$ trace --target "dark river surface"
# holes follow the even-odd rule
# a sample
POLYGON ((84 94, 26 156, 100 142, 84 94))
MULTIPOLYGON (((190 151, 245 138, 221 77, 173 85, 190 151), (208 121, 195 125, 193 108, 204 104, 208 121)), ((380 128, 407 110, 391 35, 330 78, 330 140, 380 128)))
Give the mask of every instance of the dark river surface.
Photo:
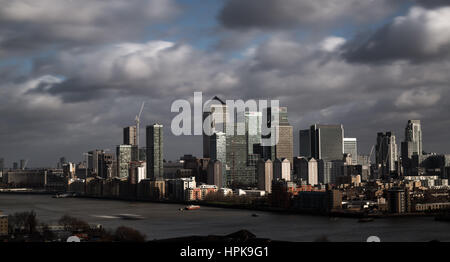
POLYGON ((191 211, 179 211, 185 205, 119 201, 107 200, 72 198, 55 199, 48 195, 34 195, 0 194, 0 209, 5 214, 11 214, 17 212, 34 210, 37 214, 38 219, 49 224, 56 224, 58 219, 65 214, 82 219, 92 224, 101 224, 105 227, 113 229, 122 225, 128 226, 136 229, 147 235, 147 240, 169 238, 194 235, 224 235, 243 229, 247 229, 258 237, 289 241, 313 241, 325 235, 330 241, 365 241, 370 236, 377 236, 383 241, 429 241, 433 240, 450 241, 450 223, 434 221, 434 217, 382 218, 372 222, 360 223, 354 218, 339 218, 335 220, 328 217, 301 215, 293 215, 265 212, 207 207, 191 211), (130 214, 143 216, 143 220, 124 220, 115 216, 120 214, 130 214), (259 217, 253 217, 252 213, 257 213, 259 217))

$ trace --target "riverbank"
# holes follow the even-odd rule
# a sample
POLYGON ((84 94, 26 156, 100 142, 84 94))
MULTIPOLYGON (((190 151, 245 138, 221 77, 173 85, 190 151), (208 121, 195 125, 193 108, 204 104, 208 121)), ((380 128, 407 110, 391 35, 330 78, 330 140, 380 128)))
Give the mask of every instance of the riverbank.
POLYGON ((178 203, 154 203, 141 201, 96 199, 92 198, 54 198, 50 195, 22 194, 0 194, 0 210, 7 215, 34 210, 42 222, 51 225, 56 224, 61 217, 65 215, 81 219, 92 225, 101 225, 107 229, 113 229, 122 226, 128 226, 148 235, 148 240, 177 238, 187 236, 225 235, 242 229, 246 229, 259 237, 273 240, 290 241, 313 241, 325 236, 332 242, 347 241, 364 241, 370 236, 378 236, 384 241, 429 241, 435 239, 442 241, 450 241, 450 228, 448 222, 435 221, 432 217, 403 217, 375 219, 371 222, 360 223, 358 218, 354 218, 289 214, 285 212, 268 212, 231 208, 219 208, 202 205, 200 209, 192 211, 180 211, 185 205, 178 203), (123 216, 138 217, 142 219, 123 219, 123 216))
MULTIPOLYGON (((134 202, 153 203, 185 205, 190 205, 192 204, 209 207, 256 211, 263 212, 268 212, 280 214, 287 214, 310 215, 314 216, 337 217, 358 218, 363 218, 367 217, 380 219, 381 218, 404 217, 434 217, 438 215, 438 212, 432 213, 427 212, 417 213, 419 212, 411 213, 394 214, 388 213, 377 213, 369 214, 362 212, 357 212, 342 210, 337 210, 327 213, 314 210, 304 210, 288 209, 265 206, 257 206, 245 204, 236 204, 228 202, 214 201, 206 202, 208 201, 184 201, 162 200, 137 199, 133 198, 99 197, 93 196, 80 195, 75 198, 83 198, 103 200, 118 201, 134 202)), ((10 190, 0 189, 0 194, 20 194, 43 195, 47 195, 51 196, 55 195, 55 192, 50 192, 43 190, 15 189, 10 190)))

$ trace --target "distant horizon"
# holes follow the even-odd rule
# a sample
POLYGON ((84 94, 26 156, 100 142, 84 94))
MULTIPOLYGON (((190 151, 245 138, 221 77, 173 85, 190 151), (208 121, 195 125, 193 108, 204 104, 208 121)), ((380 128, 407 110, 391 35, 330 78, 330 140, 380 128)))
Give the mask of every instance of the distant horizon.
MULTIPOLYGON (((55 164, 51 165, 52 164, 41 166, 29 166, 28 164, 26 169, 35 169, 56 168, 59 158, 64 157, 66 158, 67 162, 69 162, 77 164, 85 162, 84 159, 74 161, 70 159, 63 154, 55 160, 55 164)), ((293 148, 294 152, 294 157, 298 157, 300 156, 298 152, 299 150, 298 139, 299 131, 307 129, 309 128, 303 128, 305 129, 300 129, 295 132, 295 128, 293 134, 294 141, 297 140, 293 148)), ((404 141, 404 131, 403 134, 403 139, 398 140, 398 135, 394 132, 387 130, 385 131, 380 131, 374 132, 374 141, 373 145, 376 146, 376 134, 380 132, 392 132, 396 136, 399 156, 401 155, 401 148, 400 144, 404 141)), ((201 151, 200 155, 192 153, 181 154, 177 158, 173 159, 164 158, 164 161, 169 162, 176 162, 180 160, 185 155, 192 155, 197 158, 203 158, 201 151)), ((13 163, 16 162, 20 165, 20 160, 31 160, 23 158, 15 161, 9 161, 10 165, 8 165, 7 157, 0 156, 0 160, 2 157, 5 161, 5 169, 10 169, 13 167, 13 163)), ((358 156, 369 156, 369 152, 360 153, 359 139, 356 137, 343 137, 345 138, 357 138, 358 156)), ((428 154, 436 154, 440 155, 445 154, 450 154, 450 152, 440 152, 423 150, 428 154)), ((112 153, 115 157, 116 151, 116 147, 123 144, 118 144, 113 147, 115 149, 108 148, 107 153, 112 153)), ((318 123, 311 124, 310 126, 315 124, 322 125, 343 125, 341 124, 336 124, 322 123, 316 122, 318 123)), ((93 150, 105 150, 98 147, 93 147, 85 152, 93 150)), ((406 123, 411 120, 417 120, 421 121, 423 131, 423 122, 419 119, 408 119, 406 123)), ((140 128, 145 130, 147 126, 153 125, 152 124, 146 125, 140 128)), ((146 135, 144 131, 144 134, 141 133, 141 138, 146 135)), ((140 149, 147 148, 144 146, 139 146, 140 149)), ((345 136, 345 127, 343 124, 344 132, 345 136)), ((145 146, 145 142, 141 140, 141 144, 142 142, 145 146)), ((80 151, 80 155, 84 154, 80 151)), ((167 128, 164 126, 162 127, 165 129, 167 128)), ((427 143, 422 143, 425 145, 427 143)), ((367 150, 370 151, 370 148, 367 150)), ((190 136, 183 136, 188 137, 190 136)), ((166 130, 163 131, 166 132, 166 130)), ((163 134, 166 135, 166 133, 163 134)))
MULTIPOLYGON (((245 0, 165 0, 115 1, 92 0, 60 1, 0 0, 0 156, 5 158, 8 165, 21 159, 29 159, 29 166, 53 166, 62 155, 75 162, 82 159, 82 153, 95 148, 110 148, 113 152, 122 139, 122 127, 133 125, 142 103, 146 102, 141 118, 142 125, 157 122, 168 128, 175 113, 171 113, 171 104, 178 99, 192 101, 194 92, 202 92, 205 98, 219 97, 223 99, 275 99, 288 108, 289 122, 296 131, 309 127, 311 123, 342 123, 345 128, 345 137, 358 137, 358 150, 362 153, 368 152, 376 140, 376 132, 392 131, 402 141, 407 119, 422 119, 424 150, 442 153, 450 151, 450 141, 445 131, 450 129, 450 74, 450 2, 423 0, 341 0, 337 6, 334 0, 245 0)), ((166 129, 166 159, 175 159, 184 154, 202 155, 201 137, 175 137, 166 129)), ((294 155, 298 155, 298 132, 294 132, 294 155)))

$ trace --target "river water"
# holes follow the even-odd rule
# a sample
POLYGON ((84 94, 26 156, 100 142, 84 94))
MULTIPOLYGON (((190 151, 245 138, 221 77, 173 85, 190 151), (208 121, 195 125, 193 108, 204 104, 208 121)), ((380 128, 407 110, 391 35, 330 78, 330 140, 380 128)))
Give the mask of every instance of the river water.
POLYGON ((198 210, 186 211, 179 211, 184 205, 89 199, 71 198, 55 199, 48 195, 34 195, 0 194, 0 210, 5 214, 34 210, 37 214, 38 219, 49 224, 56 224, 58 219, 65 214, 82 219, 92 224, 101 224, 105 227, 112 229, 122 225, 134 228, 145 234, 148 240, 169 238, 194 235, 224 235, 243 229, 247 229, 258 237, 289 241, 312 241, 325 236, 331 241, 365 241, 370 236, 377 236, 383 241, 429 241, 433 240, 450 241, 450 222, 437 222, 431 217, 387 218, 377 219, 372 222, 360 223, 354 218, 345 218, 331 219, 327 217, 276 213, 208 207, 202 207, 198 210), (116 216, 122 214, 142 215, 143 220, 124 220, 116 216), (257 213, 259 217, 253 217, 252 213, 257 213))

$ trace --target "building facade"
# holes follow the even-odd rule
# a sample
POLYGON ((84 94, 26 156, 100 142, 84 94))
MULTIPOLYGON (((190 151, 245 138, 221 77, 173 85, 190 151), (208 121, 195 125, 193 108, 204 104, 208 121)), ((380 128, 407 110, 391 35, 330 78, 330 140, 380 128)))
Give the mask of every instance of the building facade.
MULTIPOLYGON (((276 152, 275 157, 279 159, 288 159, 291 164, 293 160, 293 127, 289 124, 288 119, 288 114, 287 107, 279 107, 279 113, 278 142, 275 148, 276 152)), ((291 169, 293 168, 292 164, 291 169)))
POLYGON ((307 157, 307 158, 311 157, 311 142, 310 129, 305 129, 307 130, 300 130, 299 133, 299 153, 301 157, 307 157))
POLYGON ((281 159, 276 159, 273 163, 273 178, 274 180, 278 180, 291 181, 291 164, 289 160, 288 159, 280 160, 281 159))
POLYGON ((207 176, 208 174, 207 183, 210 185, 215 185, 219 188, 222 188, 224 185, 223 166, 222 162, 218 160, 212 160, 208 162, 208 167, 207 176))
POLYGON ((258 180, 258 189, 263 190, 269 193, 271 193, 271 188, 273 177, 273 164, 271 160, 269 159, 265 161, 261 158, 258 162, 257 166, 258 180))
POLYGON ((153 124, 155 125, 147 126, 146 131, 146 138, 147 148, 146 159, 147 169, 146 167, 147 174, 147 178, 154 179, 159 179, 164 178, 164 171, 163 162, 164 158, 163 149, 163 125, 157 124, 153 124))
POLYGON ((402 166, 404 171, 404 175, 407 176, 414 175, 414 164, 418 165, 413 161, 413 156, 417 155, 417 158, 419 158, 423 155, 422 140, 422 135, 421 124, 420 120, 409 120, 405 129, 405 140, 401 144, 401 152, 402 166))
POLYGON ((311 126, 310 130, 311 140, 311 156, 317 159, 322 159, 328 161, 341 160, 343 156, 344 150, 343 146, 344 130, 342 125, 324 125, 316 124, 311 126))
POLYGON ((129 174, 130 164, 132 161, 132 146, 130 145, 118 145, 116 148, 116 159, 117 163, 116 167, 117 169, 116 174, 118 178, 123 179, 128 178, 129 174))
POLYGON ((134 146, 137 145, 137 131, 136 126, 128 126, 123 129, 123 144, 126 145, 130 145, 134 146))
POLYGON ((344 138, 344 154, 350 154, 351 158, 352 165, 357 165, 358 163, 358 156, 357 143, 357 139, 355 138, 344 138))
POLYGON ((318 173, 318 163, 316 159, 312 158, 306 158, 302 157, 297 160, 299 161, 298 168, 298 174, 302 181, 304 181, 309 185, 315 186, 315 185, 319 184, 318 173))
POLYGON ((393 173, 397 171, 398 153, 397 145, 395 136, 392 132, 388 132, 384 133, 380 131, 377 135, 377 143, 375 149, 375 156, 377 167, 379 171, 378 172, 379 178, 387 178, 393 173))

